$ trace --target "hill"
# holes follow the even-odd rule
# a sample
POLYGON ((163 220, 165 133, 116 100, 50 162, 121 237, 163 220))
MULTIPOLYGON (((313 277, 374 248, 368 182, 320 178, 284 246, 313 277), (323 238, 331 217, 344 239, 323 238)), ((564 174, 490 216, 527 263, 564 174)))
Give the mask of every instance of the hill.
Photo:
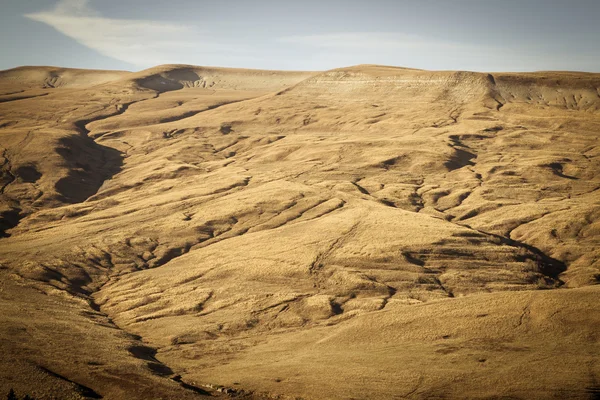
POLYGON ((101 396, 108 399, 192 398, 222 386, 247 399, 281 395, 285 398, 593 398, 600 392, 599 330, 600 233, 599 176, 600 74, 557 72, 486 74, 460 71, 427 71, 365 64, 323 72, 284 72, 169 65, 133 73, 30 68, 0 72, 0 141, 2 156, 0 267, 3 368, 0 392, 13 388, 42 396, 101 396), (60 75, 52 88, 46 83, 51 74, 60 75))

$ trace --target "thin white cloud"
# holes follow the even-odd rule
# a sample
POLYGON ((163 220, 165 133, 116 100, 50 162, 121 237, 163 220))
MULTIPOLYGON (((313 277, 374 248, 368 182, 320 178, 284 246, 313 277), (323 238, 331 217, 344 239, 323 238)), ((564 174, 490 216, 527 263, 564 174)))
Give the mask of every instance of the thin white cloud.
POLYGON ((427 47, 434 47, 442 49, 455 50, 476 50, 482 48, 480 46, 430 39, 417 35, 392 32, 341 32, 337 33, 332 33, 309 35, 287 36, 277 39, 283 43, 289 43, 324 48, 328 48, 350 50, 364 50, 375 51, 399 49, 411 49, 427 47))
POLYGON ((203 32, 193 26, 178 23, 176 24, 163 21, 107 18, 91 8, 88 0, 60 0, 52 10, 24 15, 29 19, 47 24, 63 34, 92 49, 104 55, 141 67, 147 67, 167 63, 183 63, 197 61, 199 53, 208 56, 215 53, 238 52, 243 50, 217 43, 207 32, 203 32))
POLYGON ((437 65, 448 65, 447 69, 468 69, 477 70, 481 65, 473 61, 498 59, 500 54, 506 55, 511 52, 496 47, 475 45, 429 38, 418 35, 395 32, 335 32, 323 34, 290 36, 278 37, 279 42, 316 50, 323 54, 332 54, 337 58, 342 59, 355 60, 366 63, 384 63, 405 66, 414 66, 429 69, 435 69, 437 65), (439 60, 445 61, 441 64, 439 60))
MULTIPOLYGON (((478 71, 514 71, 544 69, 568 69, 568 63, 574 60, 565 60, 541 49, 522 47, 507 47, 456 42, 397 32, 333 32, 322 34, 287 36, 277 38, 278 42, 302 47, 318 52, 320 58, 343 60, 350 64, 363 63, 379 63, 430 69, 460 69, 478 71)), ((599 56, 587 57, 579 54, 575 57, 581 65, 589 65, 598 60, 599 56)))

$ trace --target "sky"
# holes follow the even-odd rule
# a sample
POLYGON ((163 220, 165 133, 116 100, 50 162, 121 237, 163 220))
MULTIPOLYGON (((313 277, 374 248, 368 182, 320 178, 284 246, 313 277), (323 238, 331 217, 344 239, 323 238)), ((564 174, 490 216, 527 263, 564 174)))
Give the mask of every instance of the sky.
POLYGON ((488 72, 513 71, 560 70, 600 72, 600 0, 306 0, 300 1, 276 0, 0 0, 0 70, 25 65, 47 65, 78 68, 140 70, 162 64, 175 64, 293 70, 324 70, 359 64, 378 64, 437 70, 464 70, 488 72))

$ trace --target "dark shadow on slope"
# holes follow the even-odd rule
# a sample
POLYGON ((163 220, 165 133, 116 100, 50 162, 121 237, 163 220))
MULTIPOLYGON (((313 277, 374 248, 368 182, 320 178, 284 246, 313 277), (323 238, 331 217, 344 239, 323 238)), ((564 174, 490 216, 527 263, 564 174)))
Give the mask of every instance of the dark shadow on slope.
POLYGON ((425 266, 425 261, 417 257, 410 252, 406 251, 402 251, 401 254, 405 259, 408 262, 414 265, 421 267, 425 266))
POLYGON ((46 96, 50 93, 45 93, 41 94, 30 95, 14 96, 9 96, 0 98, 0 103, 10 102, 15 101, 23 100, 40 97, 46 96))
POLYGON ((585 388, 586 394, 589 394, 591 400, 600 400, 600 386, 591 386, 593 387, 589 387, 585 388))
MULTIPOLYGON (((115 108, 114 112, 107 114, 101 114, 91 118, 75 121, 74 124, 80 133, 86 137, 87 137, 90 132, 86 126, 90 123, 106 119, 116 116, 120 115, 126 112, 130 106, 139 101, 131 101, 133 102, 124 103, 115 108)), ((154 96, 155 99, 158 96, 154 96)))
POLYGON ((120 171, 123 163, 123 154, 115 149, 100 145, 86 135, 73 136, 60 139, 59 146, 56 151, 64 158, 64 165, 69 171, 68 175, 58 180, 55 184, 55 188, 61 196, 61 200, 67 203, 81 203, 96 193, 105 181, 120 171))
POLYGON ((0 238, 7 237, 11 237, 6 231, 17 226, 22 218, 21 209, 15 208, 0 212, 0 238))
POLYGON ((167 117, 163 118, 159 120, 159 123, 166 123, 173 122, 187 118, 193 117, 194 116, 206 110, 200 110, 198 111, 191 111, 185 112, 179 115, 167 117))
POLYGON ((572 176, 567 175, 563 173, 563 165, 560 163, 556 162, 548 165, 548 166, 552 171, 554 175, 564 178, 572 180, 578 180, 579 178, 572 176))
POLYGON ((62 380, 71 384, 74 386, 79 395, 86 398, 97 399, 102 399, 103 397, 92 389, 86 386, 80 384, 69 379, 46 368, 41 366, 38 367, 38 368, 49 375, 55 378, 62 380))
POLYGON ((183 381, 181 376, 178 375, 170 379, 180 384, 182 387, 186 389, 202 395, 209 396, 211 395, 211 393, 205 390, 193 385, 187 383, 183 381))
POLYGON ((128 349, 131 355, 137 358, 142 360, 147 361, 147 365, 150 370, 155 374, 161 376, 166 376, 173 375, 173 371, 166 365, 161 362, 155 358, 156 353, 157 353, 156 349, 146 346, 140 345, 136 345, 138 346, 133 346, 128 349))
POLYGON ((38 170, 35 165, 25 165, 18 168, 15 172, 17 176, 24 182, 29 183, 34 183, 38 181, 42 176, 42 175, 38 170))
POLYGON ((170 71, 166 73, 166 76, 171 79, 175 79, 181 81, 195 81, 200 79, 200 77, 197 73, 193 71, 188 67, 182 68, 177 68, 170 71))
POLYGON ((161 93, 183 89, 185 86, 182 82, 196 82, 201 80, 201 77, 188 68, 178 68, 171 71, 152 75, 136 80, 136 83, 141 87, 157 91, 157 92, 161 93))
MULTIPOLYGON (((34 166, 32 170, 27 170, 23 171, 24 166, 17 169, 16 174, 12 172, 12 166, 6 149, 2 155, 5 161, 0 172, 0 195, 4 195, 7 187, 19 178, 25 182, 29 181, 26 179, 33 179, 37 180, 41 175, 34 166), (37 174, 32 173, 34 170, 37 174)), ((11 236, 6 231, 17 226, 23 217, 22 210, 18 205, 17 201, 11 200, 9 196, 8 199, 4 199, 4 209, 0 211, 0 238, 11 236)))
POLYGON ((499 235, 487 232, 476 230, 479 232, 497 239, 503 244, 510 245, 508 246, 523 248, 533 255, 541 273, 555 280, 560 285, 564 284, 559 278, 560 274, 567 270, 566 264, 556 259, 549 256, 534 246, 499 235))
POLYGON ((115 149, 98 144, 87 134, 91 133, 87 128, 88 124, 123 114, 135 101, 122 104, 109 114, 101 114, 89 119, 79 120, 73 123, 80 134, 60 139, 57 151, 65 161, 64 167, 68 168, 69 172, 67 176, 58 180, 55 185, 55 189, 62 196, 61 200, 67 203, 77 203, 82 202, 95 194, 106 180, 121 171, 124 157, 123 153, 115 149))
POLYGON ((458 148, 454 148, 454 153, 449 160, 444 163, 444 166, 450 171, 456 170, 462 168, 466 166, 472 166, 476 164, 470 160, 475 159, 476 155, 472 153, 458 148))
POLYGON ((451 142, 450 145, 454 151, 449 160, 444 163, 444 166, 450 171, 456 170, 462 168, 466 166, 472 166, 476 164, 470 160, 472 160, 478 156, 470 151, 464 150, 465 148, 470 150, 468 146, 464 145, 461 140, 461 137, 457 135, 450 135, 449 138, 451 142))

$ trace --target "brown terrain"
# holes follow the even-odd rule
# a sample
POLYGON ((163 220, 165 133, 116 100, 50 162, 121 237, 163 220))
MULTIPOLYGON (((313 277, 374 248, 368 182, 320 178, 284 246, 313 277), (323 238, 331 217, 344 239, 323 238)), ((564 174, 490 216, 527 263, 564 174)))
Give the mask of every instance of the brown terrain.
POLYGON ((42 399, 194 399, 209 396, 254 399, 600 399, 600 74, 562 72, 508 73, 439 72, 366 65, 321 72, 283 72, 167 65, 136 73, 25 67, 0 72, 0 397, 13 390, 42 399))

